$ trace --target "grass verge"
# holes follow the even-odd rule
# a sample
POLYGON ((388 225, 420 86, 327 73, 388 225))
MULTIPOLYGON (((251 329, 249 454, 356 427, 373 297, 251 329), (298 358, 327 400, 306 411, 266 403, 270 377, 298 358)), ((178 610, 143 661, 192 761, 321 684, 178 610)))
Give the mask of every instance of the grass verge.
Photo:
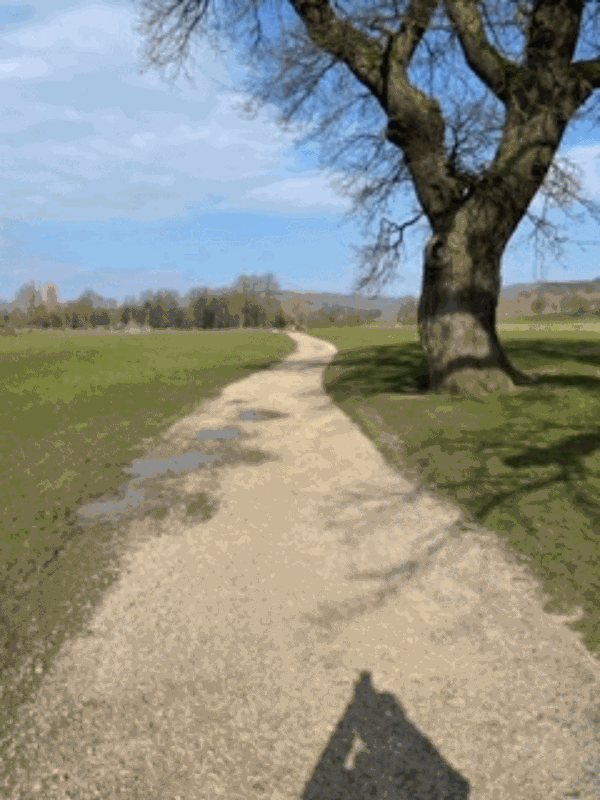
POLYGON ((582 634, 582 641, 591 652, 600 653, 600 324, 577 328, 560 321, 529 326, 499 325, 500 336, 511 360, 518 368, 542 376, 539 382, 512 395, 493 395, 479 400, 427 394, 425 367, 416 329, 310 329, 310 333, 334 343, 340 350, 324 374, 324 387, 335 403, 356 422, 391 464, 418 481, 420 485, 456 502, 465 513, 465 517, 497 533, 540 580, 542 591, 549 596, 545 611, 566 614, 580 608, 583 616, 570 627, 582 634))
MULTIPOLYGON (((114 527, 107 522, 82 529, 74 512, 79 506, 104 495, 114 494, 128 477, 122 469, 144 453, 141 441, 154 438, 205 400, 218 396, 224 386, 276 364, 296 347, 290 338, 259 330, 238 332, 226 330, 211 332, 160 332, 137 336, 64 336, 50 331, 0 339, 0 384, 2 391, 0 438, 0 604, 0 749, 18 705, 32 693, 64 639, 82 629, 107 587, 118 577, 118 559, 124 548, 114 527)), ((188 512, 201 519, 209 515, 210 502, 201 496, 188 512)))

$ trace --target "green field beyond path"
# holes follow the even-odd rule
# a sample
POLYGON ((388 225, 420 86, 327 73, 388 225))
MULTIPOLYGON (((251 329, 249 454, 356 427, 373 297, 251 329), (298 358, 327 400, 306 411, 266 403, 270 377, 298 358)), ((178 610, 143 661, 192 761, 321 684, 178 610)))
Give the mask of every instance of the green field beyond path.
POLYGON ((416 329, 310 329, 310 333, 334 343, 340 350, 324 374, 325 389, 336 404, 375 442, 387 461, 425 487, 457 503, 471 521, 497 533, 528 564, 549 597, 545 611, 566 613, 580 607, 584 616, 570 627, 582 633, 582 640, 590 651, 600 653, 600 324, 584 324, 580 330, 572 324, 557 323, 534 327, 499 325, 499 334, 510 358, 519 369, 544 376, 536 386, 525 387, 511 395, 472 399, 427 395, 423 390, 426 376, 416 329))
POLYGON ((104 495, 114 494, 128 477, 122 470, 143 453, 142 440, 153 438, 207 399, 218 396, 224 386, 274 365, 296 348, 291 338, 264 330, 225 330, 205 332, 159 332, 140 335, 67 335, 50 331, 0 338, 1 425, 0 430, 0 670, 0 745, 5 723, 9 722, 17 705, 34 690, 38 677, 67 635, 79 630, 115 576, 116 542, 110 524, 100 524, 82 531, 75 513, 79 506, 104 495), (24 671, 28 677, 12 690, 6 687, 10 677, 24 671))
MULTIPOLYGON (((2 387, 0 569, 0 685, 0 753, 10 736, 10 723, 18 705, 31 695, 64 639, 82 629, 107 588, 118 576, 115 566, 119 551, 115 530, 106 522, 81 531, 75 512, 80 505, 116 491, 127 476, 122 470, 143 453, 142 440, 155 437, 230 383, 277 363, 296 348, 291 338, 261 330, 161 333, 136 336, 66 335, 49 331, 0 339, 0 383, 2 387)), ((521 369, 543 376, 539 382, 510 395, 473 399, 428 395, 423 359, 415 328, 395 329, 343 328, 309 329, 310 334, 333 342, 340 350, 324 373, 324 388, 336 404, 373 440, 389 463, 422 485, 456 502, 473 521, 496 533, 528 564, 550 599, 545 610, 565 613, 580 606, 584 616, 573 627, 591 651, 600 652, 600 427, 600 325, 583 322, 579 330, 572 324, 500 325, 500 335, 511 359, 521 369)))

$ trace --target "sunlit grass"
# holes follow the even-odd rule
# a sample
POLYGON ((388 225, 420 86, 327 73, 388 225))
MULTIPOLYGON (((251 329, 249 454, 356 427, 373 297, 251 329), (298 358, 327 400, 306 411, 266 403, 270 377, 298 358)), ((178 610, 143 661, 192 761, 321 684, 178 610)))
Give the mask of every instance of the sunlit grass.
POLYGON ((53 550, 62 536, 61 527, 80 503, 114 488, 124 476, 121 469, 138 453, 140 441, 165 428, 208 397, 217 396, 223 386, 277 361, 295 347, 289 338, 264 331, 240 332, 225 331, 214 335, 171 335, 165 332, 140 336, 60 338, 47 332, 0 340, 0 383, 3 395, 0 446, 5 456, 0 464, 0 496, 4 522, 0 542, 0 563, 4 569, 28 569, 20 562, 23 545, 27 541, 28 562, 53 550))
MULTIPOLYGON (((259 330, 134 336, 62 336, 47 332, 0 339, 1 428, 0 521, 0 675, 8 668, 18 671, 33 651, 47 664, 67 635, 81 629, 115 574, 112 566, 114 530, 102 523, 82 533, 74 513, 79 505, 116 491, 126 476, 122 470, 143 453, 140 441, 152 438, 227 385, 279 361, 296 348, 290 338, 259 330), (28 626, 35 618, 37 630, 30 634, 28 626)), ((585 615, 576 625, 589 649, 600 650, 600 429, 600 324, 593 321, 502 324, 498 327, 510 358, 521 369, 543 375, 541 382, 512 394, 474 400, 436 396, 427 394, 427 374, 415 328, 394 329, 354 328, 309 329, 309 333, 330 340, 341 350, 324 373, 325 390, 377 445, 389 462, 418 479, 419 483, 454 500, 474 520, 495 531, 528 562, 552 601, 547 609, 564 612, 581 605, 585 615)), ((16 704, 29 696, 37 677, 16 692, 5 691, 0 700, 0 741, 4 722, 13 718, 16 704)), ((191 518, 204 519, 211 514, 211 499, 198 495, 185 510, 191 518)), ((161 507, 148 513, 159 523, 169 509, 161 507)))
POLYGON ((590 650, 600 651, 600 362, 600 325, 582 330, 559 321, 543 329, 515 330, 511 324, 499 325, 501 340, 516 367, 542 376, 538 384, 523 388, 515 394, 476 399, 428 395, 425 369, 416 329, 313 329, 310 333, 333 342, 340 351, 325 373, 324 386, 334 401, 374 440, 388 461, 417 479, 419 483, 456 502, 471 519, 498 533, 529 565, 551 599, 546 610, 564 613, 580 606, 585 614, 575 626, 590 650))
MULTIPOLYGON (((295 349, 293 340, 260 330, 149 334, 141 336, 63 336, 47 332, 0 338, 1 423, 0 428, 0 641, 0 742, 14 719, 16 706, 29 696, 39 676, 29 675, 26 666, 33 653, 47 665, 65 637, 82 629, 105 590, 116 577, 115 565, 124 545, 109 522, 82 529, 75 512, 80 505, 104 495, 114 495, 128 476, 122 469, 144 454, 142 440, 152 439, 208 398, 217 397, 224 386, 273 365, 295 349), (11 676, 21 676, 9 690, 11 676)), ((200 497, 188 512, 201 520, 209 513, 209 502, 200 497)), ((169 509, 158 509, 151 516, 160 521, 169 509)))

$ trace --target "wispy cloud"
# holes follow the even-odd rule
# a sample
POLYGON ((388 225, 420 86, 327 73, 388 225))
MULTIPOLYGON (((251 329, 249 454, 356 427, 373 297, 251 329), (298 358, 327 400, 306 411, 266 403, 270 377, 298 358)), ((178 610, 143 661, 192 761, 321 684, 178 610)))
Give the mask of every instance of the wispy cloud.
MULTIPOLYGON (((355 276, 350 245, 364 243, 353 227, 336 227, 351 201, 334 188, 335 172, 321 169, 310 148, 296 150, 294 133, 282 131, 268 108, 254 119, 242 118, 238 108, 243 97, 230 88, 243 72, 232 53, 221 63, 208 47, 197 48, 193 88, 184 81, 166 83, 154 69, 140 75, 144 42, 135 29, 141 11, 135 3, 89 2, 60 5, 60 0, 42 0, 34 6, 17 4, 0 6, 0 85, 2 89, 2 122, 0 138, 3 190, 0 196, 0 296, 9 296, 25 279, 56 280, 58 274, 74 292, 80 280, 90 286, 90 273, 108 296, 107 285, 119 286, 119 296, 144 288, 150 274, 174 287, 195 282, 205 285, 224 285, 243 270, 259 270, 269 262, 290 286, 350 288, 355 276)), ((567 152, 584 167, 586 189, 595 197, 600 191, 596 161, 600 148, 585 141, 567 152)), ((411 292, 418 292, 422 272, 421 236, 408 235, 409 261, 401 263, 400 274, 411 292)), ((391 216, 400 221, 407 215, 409 190, 401 196, 391 216)), ((311 126, 297 127, 297 136, 311 126)))

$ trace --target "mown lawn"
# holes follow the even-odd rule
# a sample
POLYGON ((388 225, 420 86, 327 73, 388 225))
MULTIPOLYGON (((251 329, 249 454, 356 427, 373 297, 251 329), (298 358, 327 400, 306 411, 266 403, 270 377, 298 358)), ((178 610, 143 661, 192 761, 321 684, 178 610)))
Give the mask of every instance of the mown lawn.
POLYGON ((66 636, 80 629, 116 575, 115 566, 119 548, 110 524, 99 524, 82 530, 75 513, 78 506, 107 494, 114 494, 128 476, 122 470, 143 453, 142 439, 152 439, 205 400, 217 396, 224 386, 275 364, 296 348, 291 338, 261 330, 239 332, 226 330, 211 332, 160 332, 144 335, 70 335, 47 331, 0 338, 0 453, 0 688, 0 751, 3 725, 10 722, 16 707, 33 689, 41 672, 66 636), (8 688, 12 677, 20 675, 13 689, 8 688))
POLYGON ((573 625, 590 651, 600 651, 600 327, 583 320, 578 324, 557 322, 539 326, 501 324, 500 336, 512 361, 523 370, 541 375, 539 382, 512 395, 497 395, 482 399, 464 399, 427 394, 426 372, 416 329, 310 329, 311 334, 333 342, 340 350, 324 375, 324 387, 332 399, 372 439, 389 462, 418 481, 420 485, 455 501, 464 510, 466 518, 496 532, 530 567, 549 597, 546 611, 567 613, 581 606, 583 617, 573 625))

